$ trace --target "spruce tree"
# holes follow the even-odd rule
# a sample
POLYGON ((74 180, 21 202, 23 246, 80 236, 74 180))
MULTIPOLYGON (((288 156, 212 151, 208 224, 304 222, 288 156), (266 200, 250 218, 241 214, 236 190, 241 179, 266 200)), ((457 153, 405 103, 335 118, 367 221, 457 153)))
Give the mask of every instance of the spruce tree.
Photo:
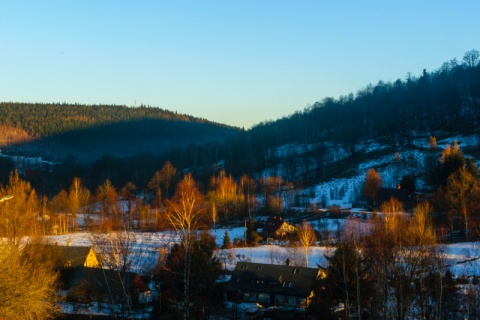
POLYGON ((227 249, 231 248, 231 240, 228 233, 228 230, 225 230, 222 246, 222 249, 227 249))

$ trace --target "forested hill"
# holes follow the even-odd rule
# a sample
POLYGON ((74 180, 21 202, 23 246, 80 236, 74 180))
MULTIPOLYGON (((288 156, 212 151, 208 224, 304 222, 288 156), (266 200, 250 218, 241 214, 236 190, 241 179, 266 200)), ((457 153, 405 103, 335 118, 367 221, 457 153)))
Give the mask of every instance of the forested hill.
MULTIPOLYGON (((370 84, 356 92, 337 98, 326 98, 301 111, 275 121, 261 123, 255 126, 233 143, 232 155, 226 157, 228 169, 238 175, 244 172, 254 172, 279 165, 289 167, 280 158, 289 157, 294 168, 296 162, 309 163, 308 156, 316 162, 315 171, 322 171, 318 166, 332 161, 324 158, 332 146, 344 149, 353 159, 368 140, 386 148, 412 147, 414 139, 424 138, 427 142, 430 135, 440 138, 450 136, 480 133, 480 55, 478 51, 472 50, 464 54, 462 63, 456 59, 444 63, 438 70, 429 71, 425 70, 417 77, 411 76, 391 82, 380 81, 375 85, 370 84), (281 147, 284 153, 271 152, 281 147), (292 146, 288 150, 281 146, 292 146)), ((318 175, 310 176, 307 172, 302 179, 315 180, 318 175)))
POLYGON ((293 142, 315 142, 322 138, 343 143, 353 151, 359 139, 383 137, 385 144, 401 145, 409 144, 416 133, 443 134, 448 133, 469 134, 480 129, 480 66, 478 57, 472 65, 462 64, 455 59, 442 65, 440 69, 430 72, 424 70, 420 77, 409 77, 391 82, 380 81, 375 85, 369 84, 355 94, 351 93, 338 99, 326 98, 299 112, 274 122, 262 123, 253 128, 250 133, 255 136, 266 136, 270 145, 281 145, 293 142))
POLYGON ((192 144, 199 145, 214 140, 218 141, 237 133, 239 129, 216 123, 203 119, 158 108, 141 106, 136 108, 114 105, 51 104, 4 102, 0 104, 0 147, 12 152, 52 158, 60 160, 70 155, 83 162, 91 162, 103 156, 109 156, 124 157, 147 152, 158 154, 165 152, 177 147, 182 147, 192 144))
POLYGON ((89 105, 57 103, 56 104, 5 102, 0 102, 0 124, 21 129, 27 133, 30 137, 39 138, 47 137, 81 129, 85 129, 101 125, 145 119, 158 119, 170 121, 181 121, 197 123, 206 123, 227 128, 227 126, 209 121, 205 119, 183 114, 159 108, 142 106, 133 108, 125 106, 115 105, 89 105))

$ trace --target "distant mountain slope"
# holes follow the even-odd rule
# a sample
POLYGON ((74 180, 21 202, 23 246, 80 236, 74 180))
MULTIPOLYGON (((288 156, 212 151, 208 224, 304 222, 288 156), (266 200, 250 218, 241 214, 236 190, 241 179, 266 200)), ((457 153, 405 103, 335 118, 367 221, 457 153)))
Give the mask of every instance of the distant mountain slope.
POLYGON ((125 106, 115 105, 89 105, 57 103, 52 104, 36 103, 6 102, 0 102, 0 124, 25 130, 32 138, 41 138, 76 130, 121 122, 125 122, 133 120, 150 119, 157 119, 169 121, 182 121, 196 123, 207 123, 213 125, 224 127, 228 126, 212 122, 205 119, 195 117, 159 108, 142 106, 133 108, 125 106))
POLYGON ((53 158, 58 160, 70 155, 83 162, 90 162, 105 156, 125 157, 147 152, 158 154, 180 147, 184 147, 192 144, 199 145, 212 141, 220 141, 240 131, 238 129, 206 120, 158 108, 148 107, 129 108, 124 106, 52 104, 34 104, 5 102, 0 104, 0 129, 4 138, 0 140, 0 147, 32 155, 53 158))
POLYGON ((385 147, 395 148, 402 147, 413 147, 415 139, 432 135, 441 138, 449 136, 480 134, 480 64, 471 65, 461 64, 453 60, 431 73, 424 70, 420 78, 409 77, 405 80, 399 79, 393 82, 380 81, 375 85, 369 85, 357 92, 336 99, 326 98, 299 112, 275 121, 257 124, 243 136, 237 137, 230 143, 236 147, 231 149, 231 154, 226 156, 226 167, 235 174, 249 173, 254 174, 280 165, 290 170, 282 170, 289 177, 307 182, 330 177, 334 171, 344 172, 349 163, 344 159, 350 159, 352 163, 358 160, 363 149, 358 147, 370 140, 385 147), (331 147, 340 148, 346 152, 346 156, 339 165, 332 168, 331 163, 336 161, 331 158, 331 147), (278 148, 287 145, 302 146, 302 152, 291 148, 281 157, 274 151, 278 148))

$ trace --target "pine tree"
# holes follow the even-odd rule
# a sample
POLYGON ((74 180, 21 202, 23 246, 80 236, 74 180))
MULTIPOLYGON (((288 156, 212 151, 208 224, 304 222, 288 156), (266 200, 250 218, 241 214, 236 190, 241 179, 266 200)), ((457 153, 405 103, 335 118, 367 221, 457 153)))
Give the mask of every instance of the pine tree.
POLYGON ((228 230, 225 230, 225 232, 222 245, 222 249, 227 249, 231 248, 231 240, 228 233, 228 230))

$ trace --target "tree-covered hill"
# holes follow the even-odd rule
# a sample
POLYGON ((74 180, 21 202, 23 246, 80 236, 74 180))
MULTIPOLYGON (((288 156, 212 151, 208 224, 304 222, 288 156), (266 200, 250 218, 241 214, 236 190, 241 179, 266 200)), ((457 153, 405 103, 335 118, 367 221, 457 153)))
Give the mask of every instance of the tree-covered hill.
POLYGON ((221 140, 240 130, 203 119, 158 108, 141 106, 136 108, 112 105, 42 104, 3 102, 0 106, 0 130, 1 134, 0 143, 1 147, 33 155, 61 159, 69 155, 73 155, 78 159, 84 161, 92 161, 106 155, 124 157, 147 152, 157 154, 190 144, 201 144, 214 140, 221 140))
MULTIPOLYGON (((462 63, 455 59, 445 63, 437 70, 430 72, 424 70, 419 78, 409 75, 404 79, 399 79, 393 82, 380 81, 375 85, 370 84, 354 93, 337 98, 326 98, 301 111, 275 121, 260 123, 248 131, 246 135, 234 138, 232 154, 225 158, 232 161, 226 165, 234 172, 253 172, 276 165, 280 160, 277 154, 271 151, 279 147, 289 145, 306 147, 300 154, 316 159, 317 163, 327 162, 322 159, 329 144, 333 144, 345 150, 352 156, 359 151, 358 147, 368 140, 374 140, 382 145, 395 148, 401 146, 410 147, 414 139, 423 136, 426 140, 431 135, 441 137, 448 135, 468 135, 480 133, 480 55, 478 51, 473 50, 466 52, 462 63)), ((286 153, 296 154, 300 152, 291 150, 286 153)), ((303 163, 312 162, 304 159, 303 163)), ((319 166, 314 166, 317 171, 319 166)))
POLYGON ((90 105, 55 103, 51 104, 37 103, 0 102, 0 124, 11 127, 23 129, 33 138, 43 138, 75 130, 90 128, 96 126, 128 121, 146 119, 158 119, 170 121, 181 121, 197 123, 206 123, 226 127, 226 126, 203 119, 159 108, 143 106, 133 108, 131 107, 115 105, 90 105))

